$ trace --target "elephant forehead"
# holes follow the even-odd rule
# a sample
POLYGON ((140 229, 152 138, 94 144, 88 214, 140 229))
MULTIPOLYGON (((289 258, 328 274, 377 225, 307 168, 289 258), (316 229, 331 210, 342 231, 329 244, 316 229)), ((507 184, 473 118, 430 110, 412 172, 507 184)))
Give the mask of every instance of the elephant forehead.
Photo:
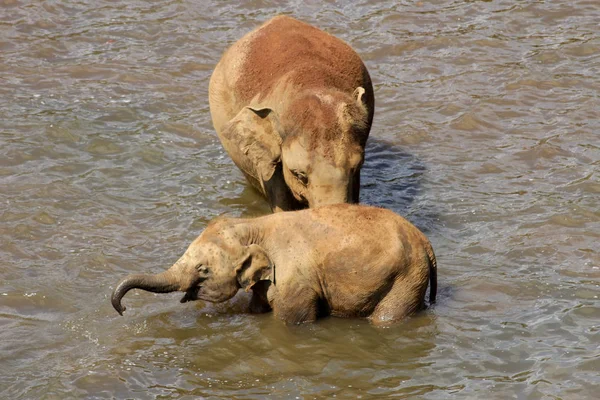
POLYGON ((283 148, 282 153, 283 161, 287 164, 292 163, 297 164, 314 165, 320 163, 325 163, 342 167, 352 167, 362 161, 364 151, 360 144, 353 140, 348 140, 340 136, 333 138, 320 137, 312 135, 305 135, 308 137, 297 137, 293 139, 283 148))
POLYGON ((285 128, 286 132, 292 136, 306 137, 309 147, 312 143, 311 138, 321 138, 330 140, 342 134, 338 106, 341 99, 335 99, 330 95, 309 94, 309 95, 300 96, 287 107, 286 113, 285 128))
POLYGON ((223 235, 222 231, 216 231, 207 229, 199 238, 194 241, 189 250, 195 258, 203 258, 210 262, 216 258, 220 258, 233 250, 233 246, 230 242, 228 235, 223 235))
POLYGON ((351 142, 360 142, 367 133, 364 128, 366 115, 364 108, 355 101, 349 94, 331 90, 321 90, 301 95, 293 100, 286 109, 284 120, 284 127, 287 135, 305 137, 309 148, 319 144, 319 140, 334 141, 340 139, 351 142))

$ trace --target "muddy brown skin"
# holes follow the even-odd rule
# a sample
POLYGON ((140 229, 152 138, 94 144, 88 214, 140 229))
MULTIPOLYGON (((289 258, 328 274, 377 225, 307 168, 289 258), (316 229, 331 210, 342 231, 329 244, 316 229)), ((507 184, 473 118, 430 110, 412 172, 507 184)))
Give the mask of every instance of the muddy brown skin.
POLYGON ((367 70, 357 53, 344 42, 310 25, 286 16, 277 16, 243 37, 229 48, 215 68, 209 84, 209 102, 214 127, 225 149, 250 182, 267 198, 273 211, 284 211, 337 203, 355 203, 359 202, 360 171, 364 158, 364 150, 373 118, 374 101, 372 84, 367 70))
POLYGON ((125 308, 121 304, 122 297, 131 289, 138 288, 154 292, 185 291, 182 302, 200 299, 212 302, 222 302, 231 298, 241 289, 253 292, 250 308, 252 312, 265 312, 273 310, 275 316, 291 324, 314 321, 318 317, 326 315, 345 317, 367 317, 374 325, 387 325, 398 321, 425 307, 425 294, 429 281, 430 287, 429 303, 434 303, 437 289, 437 266, 433 249, 424 234, 403 218, 388 210, 367 206, 339 204, 294 212, 278 213, 253 219, 221 218, 211 222, 204 231, 188 248, 184 254, 170 269, 155 275, 134 275, 124 278, 117 286, 111 298, 114 307, 121 315, 125 308))

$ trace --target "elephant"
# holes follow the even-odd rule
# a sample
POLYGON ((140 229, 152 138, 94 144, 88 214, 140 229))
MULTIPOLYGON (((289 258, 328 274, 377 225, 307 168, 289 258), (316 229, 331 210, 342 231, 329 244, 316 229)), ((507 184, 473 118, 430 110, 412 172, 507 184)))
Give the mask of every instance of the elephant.
POLYGON ((266 198, 273 212, 295 210, 329 204, 359 202, 360 170, 364 161, 364 151, 372 123, 374 110, 374 97, 372 83, 368 72, 359 55, 343 41, 310 25, 287 16, 277 16, 244 36, 225 51, 215 68, 209 82, 209 104, 213 125, 225 150, 250 183, 266 198))
POLYGON ((343 317, 365 317, 376 326, 388 325, 401 320, 424 308, 428 282, 430 287, 429 304, 435 303, 437 287, 437 263, 431 244, 421 231, 405 219, 389 210, 365 205, 335 204, 317 208, 271 214, 254 218, 238 218, 220 217, 213 219, 176 262, 168 269, 157 274, 135 274, 123 278, 114 289, 111 299, 113 306, 121 316, 126 308, 120 303, 129 290, 136 288, 158 293, 179 291, 184 292, 181 303, 199 299, 210 302, 223 302, 229 300, 241 289, 252 293, 248 311, 255 313, 273 312, 274 316, 289 324, 310 322, 327 315, 343 317))

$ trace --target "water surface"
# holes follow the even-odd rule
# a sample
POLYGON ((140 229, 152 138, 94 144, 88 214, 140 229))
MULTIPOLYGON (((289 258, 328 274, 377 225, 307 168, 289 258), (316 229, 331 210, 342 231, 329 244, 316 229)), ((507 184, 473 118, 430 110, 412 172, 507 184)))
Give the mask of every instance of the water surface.
POLYGON ((600 384, 600 213, 599 208, 600 122, 600 9, 596 1, 371 1, 367 2, 249 1, 237 6, 218 1, 46 1, 0 0, 0 397, 13 399, 116 398, 382 398, 478 398, 578 399, 595 398, 600 384), (129 294, 125 317, 118 316, 108 300, 116 281, 129 273, 158 272, 172 264, 212 218, 223 213, 255 217, 269 212, 266 202, 252 190, 221 148, 210 121, 206 91, 210 74, 224 49, 248 31, 279 12, 296 16, 346 40, 363 57, 375 84, 376 113, 362 179, 362 201, 398 211, 428 234, 440 262, 438 305, 390 329, 374 329, 366 321, 329 318, 310 325, 289 328, 269 315, 244 314, 245 296, 223 305, 178 302, 179 295, 129 294))

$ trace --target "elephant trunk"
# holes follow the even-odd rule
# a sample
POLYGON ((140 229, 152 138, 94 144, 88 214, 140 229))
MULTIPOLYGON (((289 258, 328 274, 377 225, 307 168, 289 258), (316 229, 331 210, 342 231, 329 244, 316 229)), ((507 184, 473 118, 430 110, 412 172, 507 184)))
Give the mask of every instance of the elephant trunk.
POLYGON ((354 186, 351 184, 347 185, 340 185, 340 187, 333 188, 330 186, 326 186, 323 188, 316 189, 309 198, 309 207, 314 208, 330 204, 349 203, 358 203, 358 190, 354 190, 354 186))
POLYGON ((139 274, 129 276, 121 280, 113 292, 111 299, 112 305, 121 316, 126 309, 126 307, 121 304, 121 300, 129 290, 136 288, 156 293, 167 293, 179 290, 181 286, 171 270, 168 270, 161 273, 153 275, 139 274))

